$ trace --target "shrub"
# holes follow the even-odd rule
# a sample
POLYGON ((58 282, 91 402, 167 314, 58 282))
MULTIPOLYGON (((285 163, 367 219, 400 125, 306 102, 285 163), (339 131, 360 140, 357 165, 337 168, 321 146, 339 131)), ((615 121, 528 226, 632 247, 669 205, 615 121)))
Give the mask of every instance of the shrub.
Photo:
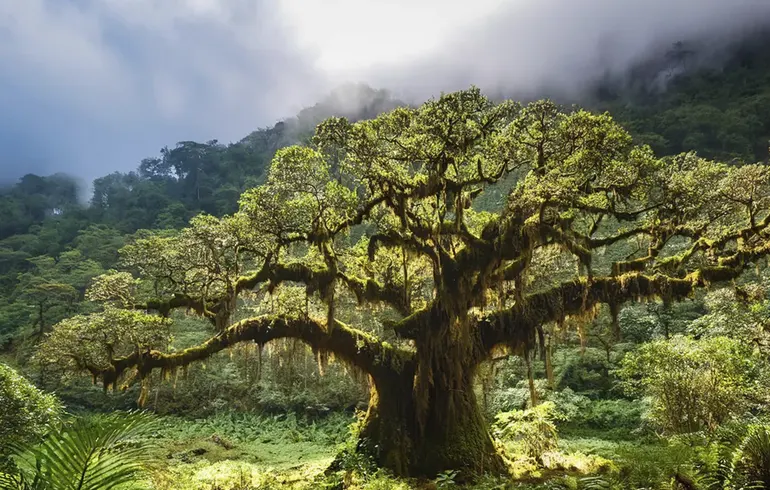
POLYGON ((53 395, 44 393, 15 371, 8 366, 0 363, 0 439, 4 444, 0 445, 0 467, 2 464, 3 452, 9 445, 30 442, 40 438, 47 432, 47 428, 58 419, 61 411, 60 403, 53 395))
POLYGON ((589 348, 581 355, 578 349, 564 351, 560 364, 557 368, 558 386, 563 389, 569 388, 574 391, 586 394, 592 398, 607 396, 612 389, 615 381, 611 375, 612 366, 608 362, 604 351, 594 348, 589 348))
POLYGON ((558 441, 558 434, 555 423, 559 418, 554 402, 546 401, 534 407, 524 410, 515 410, 498 414, 495 423, 495 434, 504 441, 513 442, 527 456, 542 464, 544 453, 557 449, 558 441))
POLYGON ((722 423, 739 414, 747 408, 750 396, 756 394, 757 361, 752 357, 751 348, 740 342, 726 337, 716 337, 697 340, 677 335, 669 340, 661 340, 642 345, 638 350, 626 356, 618 373, 624 381, 624 386, 628 393, 649 397, 652 403, 650 417, 666 432, 677 434, 696 432, 705 429, 712 430, 722 423))
POLYGON ((591 403, 587 408, 584 418, 584 423, 591 428, 608 430, 621 428, 624 429, 633 429, 639 427, 641 423, 644 406, 641 402, 621 399, 613 400, 598 400, 591 403))
POLYGON ((580 421, 584 418, 586 413, 593 402, 586 396, 576 393, 569 388, 559 391, 547 392, 544 397, 545 400, 555 403, 555 410, 558 415, 558 419, 564 422, 580 421))
MULTIPOLYGON (((515 386, 494 390, 489 396, 490 401, 486 411, 491 415, 494 415, 500 412, 505 412, 524 409, 531 403, 531 397, 527 378, 518 381, 515 386)), ((537 379, 535 383, 536 390, 541 398, 545 397, 547 392, 547 380, 537 379)))

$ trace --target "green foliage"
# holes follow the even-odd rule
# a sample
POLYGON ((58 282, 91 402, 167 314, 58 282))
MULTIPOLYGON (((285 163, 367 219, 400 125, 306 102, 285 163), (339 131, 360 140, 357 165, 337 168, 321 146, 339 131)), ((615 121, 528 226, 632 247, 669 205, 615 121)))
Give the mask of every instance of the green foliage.
POLYGON ((582 353, 576 349, 564 349, 560 354, 557 369, 559 387, 568 388, 576 392, 584 394, 593 398, 600 397, 607 397, 614 386, 614 381, 610 371, 615 367, 607 359, 607 354, 596 348, 588 348, 582 353))
POLYGON ((706 313, 703 302, 699 300, 669 304, 653 302, 637 305, 629 305, 620 312, 619 321, 623 328, 623 341, 638 344, 661 338, 668 338, 677 334, 685 334, 691 331, 691 323, 706 313))
MULTIPOLYGON (((768 157, 768 138, 770 130, 766 116, 770 101, 767 82, 770 78, 770 58, 767 54, 768 33, 765 29, 734 44, 727 50, 721 64, 715 66, 711 63, 670 64, 670 58, 664 57, 641 64, 627 80, 633 80, 630 86, 622 87, 622 83, 604 83, 599 102, 590 105, 609 110, 630 127, 640 142, 648 143, 658 152, 669 155, 694 149, 711 158, 763 161, 768 157), (666 80, 663 90, 658 82, 661 72, 673 66, 678 73, 666 80)), ((708 48, 691 46, 687 50, 698 57, 709 57, 708 48)), ((676 44, 670 52, 678 51, 676 44)))
POLYGON ((318 446, 334 446, 348 440, 351 413, 333 412, 328 415, 314 418, 293 413, 271 415, 227 411, 205 418, 191 420, 174 416, 163 417, 157 428, 158 437, 176 441, 188 439, 206 439, 216 434, 236 444, 246 444, 271 443, 276 445, 302 443, 312 443, 318 446))
POLYGON ((54 395, 44 393, 7 365, 0 363, 0 418, 0 441, 4 441, 0 448, 0 471, 3 466, 4 459, 10 446, 14 444, 33 442, 43 437, 58 420, 61 413, 61 405, 54 395))
POLYGON ((607 400, 597 400, 592 402, 587 406, 588 410, 580 417, 576 418, 576 422, 584 424, 588 427, 598 429, 608 430, 617 429, 624 429, 629 430, 638 428, 641 424, 643 415, 646 409, 645 405, 641 402, 621 399, 611 399, 607 400))
POLYGON ((770 329, 770 304, 764 284, 748 284, 734 288, 721 288, 706 295, 704 302, 708 312, 690 324, 690 330, 694 335, 703 336, 727 336, 741 341, 747 344, 755 343, 762 347, 768 339, 768 333, 770 329))
MULTIPOLYGON (((0 303, 0 316, 4 313, 18 316, 18 325, 35 327, 38 334, 46 333, 53 323, 88 307, 79 301, 83 299, 83 294, 90 280, 102 271, 98 263, 84 257, 79 250, 69 250, 56 256, 42 255, 25 258, 24 271, 17 274, 14 287, 9 287, 10 292, 4 309, 0 303)), ((4 328, 0 325, 0 332, 4 328)))
POLYGON ((559 418, 556 411, 556 405, 552 402, 545 402, 525 410, 504 412, 497 415, 494 428, 496 436, 505 441, 512 442, 527 456, 541 463, 545 453, 556 449, 558 442, 558 433, 556 427, 556 423, 559 418))
POLYGON ((115 357, 148 350, 168 343, 169 337, 169 323, 168 319, 138 311, 126 310, 108 306, 101 312, 71 317, 59 323, 51 335, 46 338, 37 356, 39 360, 45 364, 59 363, 75 371, 104 369, 110 365, 110 361, 115 357))
MULTIPOLYGON (((495 389, 492 393, 488 395, 490 399, 488 411, 491 417, 500 412, 505 412, 524 409, 531 403, 528 383, 526 379, 519 379, 513 387, 506 387, 495 389)), ((546 380, 538 379, 535 383, 536 390, 539 395, 543 395, 546 392, 547 386, 546 380)))
POLYGON ((154 419, 146 413, 114 413, 90 419, 79 419, 51 433, 42 443, 34 445, 21 445, 16 447, 15 461, 18 469, 10 475, 0 475, 0 488, 12 490, 106 490, 118 488, 134 481, 152 458, 147 451, 147 443, 143 438, 152 427, 154 419))
POLYGON ((455 481, 459 473, 455 470, 451 471, 446 471, 438 474, 435 479, 436 485, 438 489, 443 489, 452 488, 457 485, 455 481))
POLYGON ((618 373, 624 380, 628 393, 649 396, 652 400, 651 417, 665 431, 671 433, 685 433, 714 428, 736 416, 741 415, 746 408, 748 399, 756 390, 757 360, 753 358, 751 348, 736 340, 725 337, 715 337, 697 340, 678 335, 670 340, 662 340, 642 345, 638 350, 626 356, 618 373))
POLYGON ((759 483, 764 488, 770 487, 770 427, 766 426, 752 426, 737 448, 733 456, 733 464, 737 471, 742 474, 747 481, 753 483, 759 483))
POLYGON ((758 488, 766 488, 770 483, 770 428, 762 424, 734 424, 717 432, 716 437, 709 441, 701 457, 703 463, 699 465, 699 472, 706 488, 713 490, 738 490, 758 488))
MULTIPOLYGON (((248 413, 224 412, 199 420, 179 417, 161 417, 152 439, 153 447, 150 451, 165 463, 154 467, 148 476, 154 489, 163 490, 226 490, 300 488, 334 488, 330 482, 342 482, 342 475, 325 478, 323 474, 339 449, 355 443, 348 437, 352 416, 347 413, 334 412, 324 417, 313 418, 292 414, 269 415, 248 413)), ((364 482, 385 481, 389 479, 370 464, 362 468, 366 470, 361 478, 364 482)))

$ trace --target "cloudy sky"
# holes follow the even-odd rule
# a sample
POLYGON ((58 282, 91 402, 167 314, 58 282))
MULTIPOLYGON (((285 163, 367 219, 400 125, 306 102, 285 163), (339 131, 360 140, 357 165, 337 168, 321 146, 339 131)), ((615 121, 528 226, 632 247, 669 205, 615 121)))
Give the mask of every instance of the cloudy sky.
POLYGON ((113 171, 133 169, 143 157, 156 155, 161 147, 182 140, 236 141, 255 128, 270 125, 318 99, 331 88, 345 81, 364 81, 416 100, 474 83, 489 90, 534 91, 543 86, 577 90, 603 69, 621 71, 655 44, 662 45, 693 35, 726 36, 748 29, 759 20, 770 18, 770 0, 173 0, 0 0, 0 181, 11 181, 26 173, 67 172, 89 180, 113 171))

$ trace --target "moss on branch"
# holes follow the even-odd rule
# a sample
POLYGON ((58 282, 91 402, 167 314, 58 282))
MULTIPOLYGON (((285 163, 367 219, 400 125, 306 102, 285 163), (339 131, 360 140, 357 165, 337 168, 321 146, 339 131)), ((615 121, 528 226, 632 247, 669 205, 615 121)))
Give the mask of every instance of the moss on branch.
POLYGON ((135 367, 142 379, 155 369, 169 372, 206 359, 218 352, 242 342, 250 341, 263 345, 278 338, 292 338, 299 339, 318 351, 331 352, 339 359, 373 376, 385 375, 400 371, 408 364, 413 362, 413 353, 380 341, 372 335, 337 322, 334 329, 328 329, 321 323, 309 318, 297 318, 281 316, 265 316, 240 321, 200 345, 175 353, 164 353, 159 351, 137 352, 125 357, 114 359, 110 368, 97 371, 94 375, 100 377, 105 386, 113 385, 129 370, 135 367))
MULTIPOLYGON (((582 314, 601 304, 609 304, 615 308, 624 303, 635 300, 660 299, 667 301, 680 301, 692 296, 697 289, 716 283, 731 281, 742 274, 746 262, 733 266, 724 265, 700 268, 680 278, 658 274, 628 273, 618 276, 580 279, 562 284, 545 292, 529 295, 513 307, 493 314, 479 321, 479 325, 484 349, 489 353, 498 345, 520 343, 528 339, 539 325, 561 321, 566 317, 582 314)), ((770 244, 762 248, 764 256, 770 254, 770 244)), ((751 257, 756 258, 761 250, 755 250, 751 257)))

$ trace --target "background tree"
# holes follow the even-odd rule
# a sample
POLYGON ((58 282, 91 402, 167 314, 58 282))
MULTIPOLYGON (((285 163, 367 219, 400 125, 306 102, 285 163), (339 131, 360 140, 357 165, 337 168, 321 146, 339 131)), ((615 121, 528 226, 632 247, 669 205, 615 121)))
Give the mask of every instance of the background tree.
MULTIPOLYGON (((290 147, 277 152, 264 185, 244 192, 238 214, 221 220, 204 217, 170 241, 138 242, 127 249, 127 266, 143 274, 132 308, 168 314, 174 308, 187 308, 210 319, 219 333, 199 346, 172 353, 155 350, 155 341, 97 347, 98 358, 64 348, 50 359, 65 358, 111 385, 129 376, 144 379, 156 368, 167 373, 247 340, 261 345, 278 338, 298 338, 313 347, 322 366, 331 355, 372 378, 372 396, 361 432, 360 448, 399 474, 433 474, 446 469, 499 472, 504 470, 476 401, 473 384, 478 365, 500 350, 527 354, 536 348, 543 325, 593 319, 602 304, 607 304, 614 324, 624 302, 660 298, 671 303, 691 296, 698 288, 739 278, 748 265, 770 254, 770 185, 766 166, 731 167, 688 154, 658 160, 648 148, 634 146, 630 136, 606 114, 596 115, 581 110, 566 113, 547 100, 523 107, 511 102, 495 104, 473 89, 441 96, 416 109, 400 108, 358 124, 334 117, 319 125, 311 147, 290 147), (353 328, 340 305, 354 298, 370 312, 386 309, 387 341, 363 327, 353 328), (516 182, 501 213, 482 213, 473 208, 474 199, 509 176, 516 182), (572 266, 553 274, 546 265, 554 261, 572 266), (399 273, 382 254, 404 259, 399 273), (598 255, 623 256, 610 262, 595 260, 598 255), (419 273, 408 268, 414 260, 424 265, 419 273)), ((90 320, 83 318, 57 326, 47 344, 73 346, 90 320)), ((149 315, 131 325, 152 321, 149 315)))
POLYGON ((33 308, 31 315, 33 327, 36 327, 41 334, 45 332, 50 325, 73 313, 76 308, 76 302, 83 297, 87 284, 102 271, 98 263, 91 260, 84 260, 79 251, 75 250, 62 253, 59 257, 41 256, 29 259, 33 266, 32 270, 20 274, 18 278, 20 295, 16 300, 33 308))

